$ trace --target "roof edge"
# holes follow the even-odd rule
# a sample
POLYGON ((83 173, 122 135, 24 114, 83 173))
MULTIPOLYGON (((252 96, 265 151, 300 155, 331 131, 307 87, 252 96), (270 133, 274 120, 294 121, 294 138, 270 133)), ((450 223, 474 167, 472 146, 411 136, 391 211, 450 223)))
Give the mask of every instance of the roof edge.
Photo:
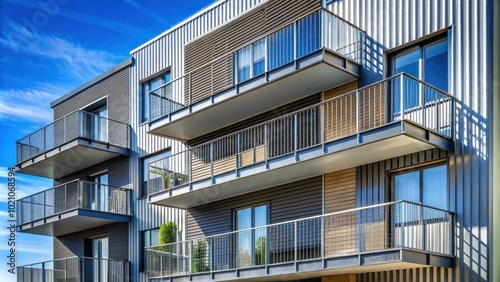
POLYGON ((50 107, 53 108, 58 105, 67 100, 78 94, 82 91, 91 86, 95 84, 112 75, 133 63, 133 58, 131 57, 116 65, 110 69, 98 76, 83 84, 66 94, 51 102, 50 107))

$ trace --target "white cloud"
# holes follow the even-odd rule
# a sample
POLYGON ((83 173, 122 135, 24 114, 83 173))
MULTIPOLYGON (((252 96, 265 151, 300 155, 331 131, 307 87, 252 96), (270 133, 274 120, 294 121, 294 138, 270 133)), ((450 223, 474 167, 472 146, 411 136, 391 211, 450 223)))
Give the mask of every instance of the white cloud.
POLYGON ((44 125, 50 123, 53 119, 52 109, 48 106, 51 102, 59 97, 59 95, 52 94, 47 92, 33 89, 0 89, 0 120, 23 121, 28 121, 40 125, 44 125))
POLYGON ((69 39, 47 34, 30 31, 25 27, 15 23, 8 23, 2 32, 2 36, 0 39, 0 45, 11 50, 58 61, 58 66, 63 67, 65 72, 81 79, 87 80, 100 74, 112 67, 124 57, 120 56, 104 51, 89 49, 83 47, 69 39))

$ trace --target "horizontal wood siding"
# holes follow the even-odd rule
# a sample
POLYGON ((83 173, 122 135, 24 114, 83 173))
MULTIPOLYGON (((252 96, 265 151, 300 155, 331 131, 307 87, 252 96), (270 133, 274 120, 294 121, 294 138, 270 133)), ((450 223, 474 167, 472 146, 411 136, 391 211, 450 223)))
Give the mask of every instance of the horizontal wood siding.
MULTIPOLYGON (((340 97, 332 101, 325 104, 324 111, 325 130, 324 131, 326 141, 338 139, 350 135, 355 134, 356 130, 356 101, 355 96, 349 95, 344 97, 340 97)), ((334 88, 325 92, 323 96, 324 100, 327 100, 352 91, 358 89, 358 80, 350 83, 334 88)))
POLYGON ((322 277, 321 282, 357 282, 356 277, 357 279, 356 274, 342 274, 338 275, 335 275, 322 277))
POLYGON ((259 37, 284 26, 314 10, 321 7, 321 1, 317 0, 295 0, 291 1, 269 0, 266 4, 249 12, 241 17, 190 43, 185 46, 185 72, 188 73, 192 72, 190 81, 185 84, 186 90, 191 86, 193 91, 190 98, 190 91, 185 91, 185 103, 193 103, 199 101, 223 90, 232 85, 234 80, 233 75, 233 52, 259 37), (207 64, 214 60, 213 64, 207 65, 207 64))
POLYGON ((255 205, 265 204, 269 204, 270 210, 270 223, 277 223, 321 214, 322 210, 322 176, 311 178, 254 192, 208 204, 208 205, 187 209, 187 239, 193 239, 233 231, 233 213, 234 209, 255 205))

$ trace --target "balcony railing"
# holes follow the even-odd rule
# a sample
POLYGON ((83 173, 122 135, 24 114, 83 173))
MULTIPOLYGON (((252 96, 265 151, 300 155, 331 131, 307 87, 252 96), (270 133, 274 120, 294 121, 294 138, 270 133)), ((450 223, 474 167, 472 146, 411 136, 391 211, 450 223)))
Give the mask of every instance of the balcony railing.
POLYGON ((129 148, 130 130, 127 124, 86 112, 82 111, 76 111, 59 119, 16 142, 17 164, 35 157, 76 139, 80 138, 104 143, 124 148, 129 148))
POLYGON ((398 201, 297 220, 238 231, 203 238, 147 248, 148 270, 149 279, 154 278, 201 273, 206 272, 275 265, 279 264, 376 252, 398 249, 408 249, 448 256, 453 256, 453 224, 454 216, 451 212, 404 201, 398 201))
POLYGON ((227 53, 212 61, 180 77, 148 92, 149 113, 148 120, 151 122, 166 116, 181 109, 226 90, 250 78, 258 76, 293 62, 323 48, 330 50, 355 62, 359 63, 361 58, 361 47, 362 31, 326 10, 321 9, 292 22, 286 26, 255 39, 237 49, 227 53))
POLYGON ((408 120, 440 135, 448 137, 452 136, 453 127, 454 97, 424 82, 405 74, 399 74, 376 83, 292 113, 271 120, 225 136, 149 164, 148 184, 150 194, 207 179, 245 167, 332 141, 374 129, 395 121, 408 120))
POLYGON ((18 225, 24 224, 69 211, 79 209, 89 210, 124 215, 130 215, 130 189, 110 186, 98 183, 89 182, 80 180, 75 180, 38 193, 21 199, 17 201, 18 209, 18 225))
POLYGON ((130 281, 130 276, 129 271, 130 266, 128 261, 118 261, 105 259, 82 257, 72 257, 70 258, 50 261, 27 265, 18 267, 17 282, 60 281, 91 282, 117 282, 130 281))

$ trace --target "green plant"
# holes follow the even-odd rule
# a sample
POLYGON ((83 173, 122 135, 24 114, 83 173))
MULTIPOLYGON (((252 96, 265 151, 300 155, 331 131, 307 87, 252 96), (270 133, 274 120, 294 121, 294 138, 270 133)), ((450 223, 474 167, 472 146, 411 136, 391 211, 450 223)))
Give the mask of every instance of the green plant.
POLYGON ((255 242, 254 262, 255 265, 262 265, 266 263, 266 237, 262 236, 260 238, 259 236, 255 242))
POLYGON ((149 171, 152 172, 150 173, 156 174, 161 176, 163 180, 163 190, 165 190, 171 187, 173 187, 184 184, 188 182, 188 176, 180 173, 170 172, 166 170, 154 169, 149 171))
POLYGON ((160 226, 159 239, 160 246, 161 245, 165 245, 167 246, 162 246, 162 251, 169 252, 171 251, 172 247, 172 245, 167 245, 170 244, 175 243, 177 240, 177 235, 181 233, 182 232, 178 230, 178 228, 177 224, 171 221, 164 223, 160 226))
POLYGON ((193 247, 191 256, 192 258, 192 273, 205 272, 210 270, 210 268, 208 264, 206 259, 207 251, 207 245, 205 241, 198 241, 196 246, 193 247))

